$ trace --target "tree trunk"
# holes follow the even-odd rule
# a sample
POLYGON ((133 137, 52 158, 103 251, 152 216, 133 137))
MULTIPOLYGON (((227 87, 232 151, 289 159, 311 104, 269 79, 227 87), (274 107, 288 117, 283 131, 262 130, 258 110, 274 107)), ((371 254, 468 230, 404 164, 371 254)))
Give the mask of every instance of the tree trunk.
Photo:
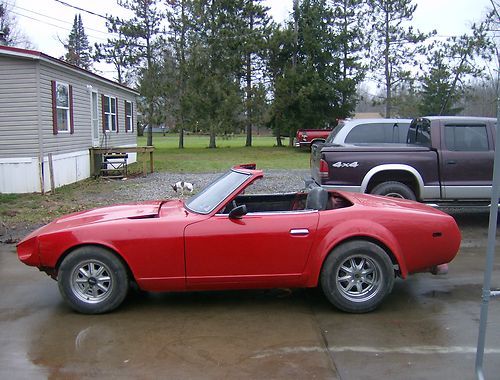
POLYGON ((245 146, 250 147, 252 146, 252 113, 251 100, 252 96, 251 94, 252 90, 251 69, 251 54, 249 53, 247 54, 246 81, 246 142, 245 146))
POLYGON ((212 125, 210 129, 210 137, 209 148, 211 149, 215 149, 216 147, 216 131, 215 126, 212 125))
POLYGON ((179 131, 179 143, 178 147, 179 149, 183 149, 184 147, 184 130, 182 124, 181 127, 179 131))
MULTIPOLYGON (((246 56, 246 124, 246 142, 245 146, 250 147, 252 146, 252 107, 251 103, 252 97, 252 67, 251 52, 248 52, 246 56)), ((253 13, 251 13, 249 22, 250 22, 249 28, 251 33, 253 32, 253 13)))
POLYGON ((153 135, 152 128, 153 130, 153 126, 150 122, 149 127, 149 129, 147 135, 147 146, 152 146, 153 144, 153 135))
POLYGON ((153 122, 152 124, 153 116, 153 107, 152 102, 153 101, 149 100, 149 114, 148 123, 149 127, 147 135, 147 146, 152 146, 153 144, 153 122))
POLYGON ((281 135, 279 130, 277 130, 276 133, 276 143, 277 147, 282 147, 281 135))
POLYGON ((385 14, 385 28, 386 26, 385 35, 385 45, 384 58, 385 72, 386 92, 386 96, 385 117, 390 119, 391 115, 392 90, 391 88, 392 84, 389 59, 390 59, 389 53, 390 47, 390 41, 389 18, 389 13, 386 9, 385 14))

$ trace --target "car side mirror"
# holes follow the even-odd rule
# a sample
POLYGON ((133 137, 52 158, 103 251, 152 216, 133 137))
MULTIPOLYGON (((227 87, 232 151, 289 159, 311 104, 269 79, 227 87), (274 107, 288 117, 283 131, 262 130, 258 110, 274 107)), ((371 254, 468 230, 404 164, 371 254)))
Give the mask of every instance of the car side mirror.
POLYGON ((247 209, 246 205, 241 205, 234 208, 230 211, 228 216, 229 216, 230 219, 241 219, 242 217, 243 216, 247 214, 247 209))

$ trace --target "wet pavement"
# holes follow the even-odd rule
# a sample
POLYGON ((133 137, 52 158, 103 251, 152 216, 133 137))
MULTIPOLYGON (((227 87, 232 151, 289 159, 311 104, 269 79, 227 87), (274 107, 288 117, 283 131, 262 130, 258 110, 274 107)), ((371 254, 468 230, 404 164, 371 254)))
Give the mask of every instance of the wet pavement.
MULTIPOLYGON (((398 280, 391 295, 377 311, 362 315, 353 315, 340 312, 332 308, 318 290, 276 290, 161 294, 132 292, 122 307, 110 314, 95 316, 80 315, 70 310, 62 301, 55 282, 44 274, 18 262, 14 246, 0 245, 0 378, 59 379, 81 378, 200 379, 272 379, 291 378, 306 379, 475 379, 474 365, 477 340, 485 257, 488 213, 464 214, 456 215, 463 234, 462 247, 447 276, 415 275, 404 281, 398 280)), ((484 371, 487 378, 497 378, 500 371, 500 299, 491 299, 484 371)), ((492 286, 500 288, 500 264, 496 264, 492 286)), ((498 246, 496 263, 500 263, 500 246, 498 246)))

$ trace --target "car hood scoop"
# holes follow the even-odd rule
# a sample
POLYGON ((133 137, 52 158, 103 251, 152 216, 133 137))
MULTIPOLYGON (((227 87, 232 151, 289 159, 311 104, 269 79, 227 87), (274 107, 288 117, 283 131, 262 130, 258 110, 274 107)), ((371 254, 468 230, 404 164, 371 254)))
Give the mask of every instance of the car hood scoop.
POLYGON ((140 219, 157 217, 163 201, 150 201, 146 202, 134 203, 99 208, 72 214, 58 219, 53 223, 58 224, 78 225, 122 219, 140 219))

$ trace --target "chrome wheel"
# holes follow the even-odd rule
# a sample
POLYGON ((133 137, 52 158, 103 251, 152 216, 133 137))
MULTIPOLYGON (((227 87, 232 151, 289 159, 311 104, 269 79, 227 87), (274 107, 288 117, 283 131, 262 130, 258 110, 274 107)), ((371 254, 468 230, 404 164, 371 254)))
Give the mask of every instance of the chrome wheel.
POLYGON ((101 302, 108 298, 113 289, 113 275, 111 270, 103 262, 96 260, 87 260, 74 267, 71 276, 71 289, 74 295, 81 301, 92 304, 101 302))
POLYGON ((323 291, 330 302, 342 311, 357 313, 365 313, 376 309, 391 291, 394 283, 394 271, 393 264, 387 252, 380 246, 373 242, 362 240, 352 240, 336 247, 328 256, 323 265, 320 281, 323 291))
POLYGON ((345 259, 339 267, 336 273, 335 283, 340 294, 347 299, 353 302, 364 302, 369 300, 379 292, 381 285, 382 274, 380 265, 376 261, 365 255, 352 255, 345 259))

